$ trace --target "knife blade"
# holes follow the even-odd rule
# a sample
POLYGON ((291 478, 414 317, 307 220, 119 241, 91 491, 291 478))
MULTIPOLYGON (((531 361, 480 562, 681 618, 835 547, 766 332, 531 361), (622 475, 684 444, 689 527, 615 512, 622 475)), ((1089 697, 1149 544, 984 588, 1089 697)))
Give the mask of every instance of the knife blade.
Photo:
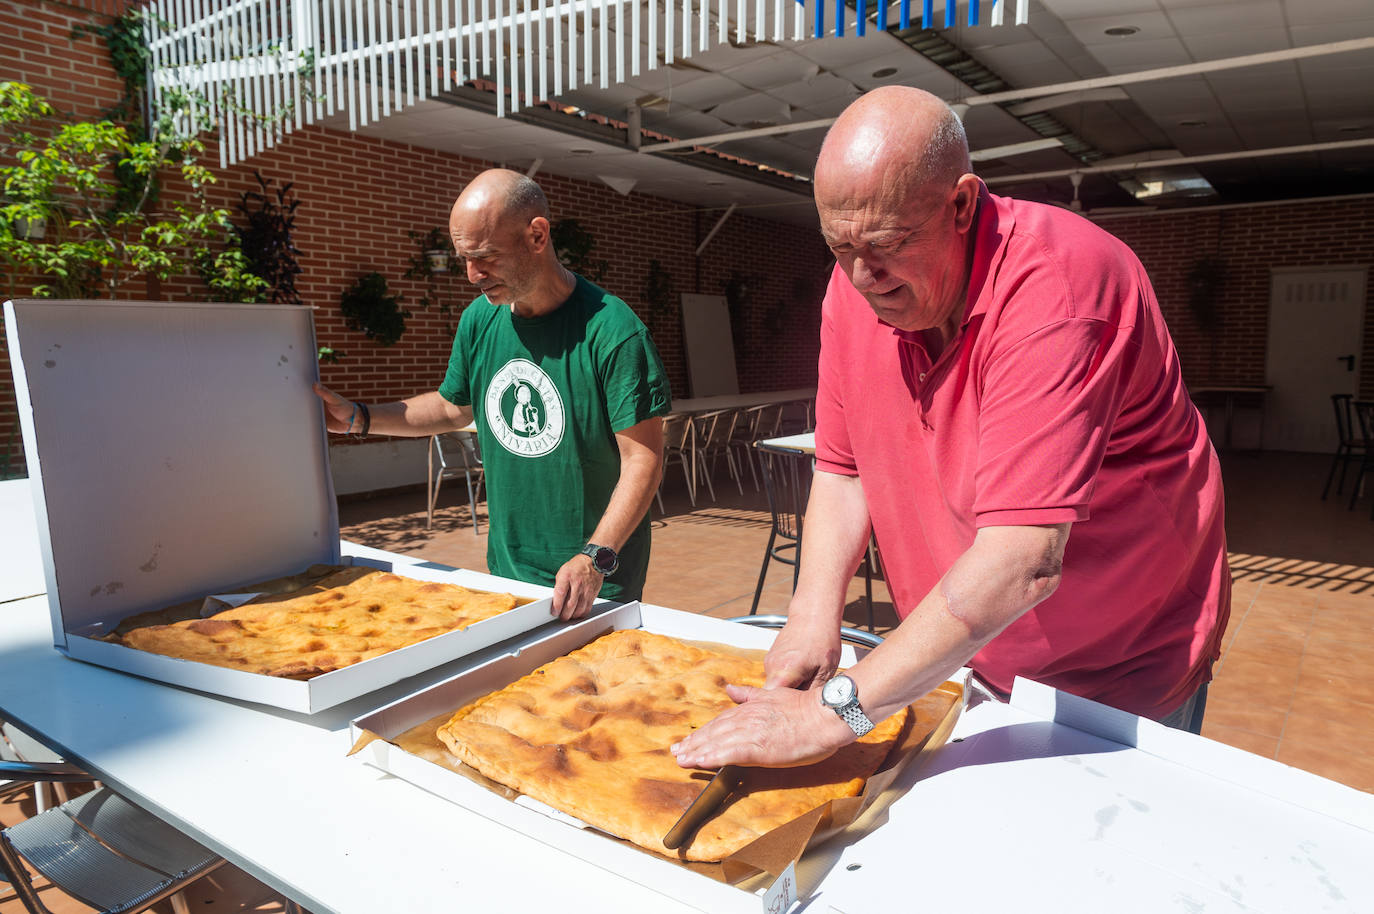
POLYGON ((744 769, 734 765, 725 765, 720 768, 700 794, 685 811, 663 839, 664 847, 674 851, 687 843, 703 823, 715 813, 731 794, 741 786, 744 780, 744 769))

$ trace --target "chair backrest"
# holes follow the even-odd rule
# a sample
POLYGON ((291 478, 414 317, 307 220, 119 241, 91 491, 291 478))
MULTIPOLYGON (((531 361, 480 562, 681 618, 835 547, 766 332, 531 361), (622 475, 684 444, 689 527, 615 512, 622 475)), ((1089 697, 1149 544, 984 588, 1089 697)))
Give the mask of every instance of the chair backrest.
POLYGON ((683 413, 671 413, 663 417, 663 429, 665 453, 672 451, 679 451, 684 448, 687 435, 690 429, 690 415, 683 413))
POLYGON ((1358 421, 1359 433, 1367 448, 1374 449, 1374 401, 1352 401, 1353 410, 1358 421))
POLYGON ((707 413, 697 417, 699 435, 703 449, 709 451, 715 448, 727 446, 733 434, 739 411, 734 409, 726 409, 707 413))
POLYGON ((768 403, 749 408, 745 414, 749 441, 756 441, 777 436, 782 414, 782 403, 768 403))
POLYGON ((1332 395, 1332 402, 1336 420, 1339 440, 1341 444, 1348 444, 1355 438, 1352 411, 1353 395, 1341 393, 1332 395))
POLYGON ((775 534, 792 539, 800 539, 806 504, 812 479, 812 455, 804 451, 784 448, 758 447, 758 452, 775 534))
POLYGON ((455 431, 434 436, 434 441, 440 466, 446 470, 450 469, 464 471, 480 469, 482 464, 476 433, 468 431, 455 431))

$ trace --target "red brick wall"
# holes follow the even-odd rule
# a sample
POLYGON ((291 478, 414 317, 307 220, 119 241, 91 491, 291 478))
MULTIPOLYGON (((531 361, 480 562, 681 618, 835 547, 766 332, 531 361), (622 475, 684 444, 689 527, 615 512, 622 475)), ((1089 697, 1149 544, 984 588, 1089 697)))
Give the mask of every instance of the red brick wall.
MULTIPOLYGON (((1245 385, 1264 384, 1271 269, 1374 266, 1374 197, 1348 199, 1204 210, 1103 219, 1098 223, 1130 245, 1148 271, 1180 355, 1186 380, 1191 384, 1245 385), (1201 257, 1215 257, 1221 262, 1225 278, 1219 293, 1220 324, 1213 333, 1205 333, 1190 308, 1187 278, 1194 263, 1201 257)), ((1374 296, 1366 289, 1363 340, 1356 343, 1354 351, 1362 353, 1360 397, 1374 400, 1374 296)), ((1373 268, 1368 282, 1374 284, 1373 268)))
MULTIPOLYGON (((253 169, 278 183, 293 182, 298 200, 296 239, 303 271, 297 285, 304 302, 316 306, 319 342, 347 354, 343 364, 322 366, 323 380, 347 396, 372 400, 391 399, 434 387, 442 377, 451 341, 443 316, 415 309, 400 343, 384 349, 343 327, 338 295, 359 274, 380 271, 412 310, 425 286, 402 276, 415 249, 406 233, 446 225, 448 206, 464 183, 489 163, 315 127, 288 137, 281 146, 221 174, 212 197, 231 209, 241 192, 255 188, 253 169)), ((651 258, 671 274, 676 292, 722 293, 733 276, 747 281, 736 344, 740 386, 743 391, 806 386, 815 381, 818 305, 830 259, 814 232, 735 213, 697 259, 693 251, 718 218, 721 211, 695 211, 683 204, 639 195, 621 196, 600 185, 540 174, 556 218, 574 218, 598 240, 593 256, 610 263, 604 283, 650 321, 677 397, 689 394, 678 322, 655 322, 646 314, 645 287, 651 258)), ((1374 262, 1374 198, 1112 218, 1101 224, 1135 248, 1152 277, 1191 383, 1263 383, 1270 267, 1352 265, 1374 262), (1196 259, 1205 254, 1221 258, 1229 278, 1220 295, 1222 328, 1211 337, 1203 334, 1187 306, 1186 275, 1196 259)), ((48 0, 0 0, 0 28, 7 37, 0 78, 28 81, 71 114, 99 117, 123 92, 99 38, 70 39, 76 23, 108 21, 82 8, 48 0)), ((7 354, 0 348, 0 454, 16 425, 7 354)), ((201 298, 205 289, 189 278, 150 292, 176 301, 201 298)), ((1362 364, 1374 367, 1374 318, 1367 306, 1362 364)), ((474 290, 458 276, 445 281, 453 297, 465 302, 474 290)), ((1374 397, 1373 367, 1363 372, 1362 396, 1374 397)), ((28 294, 11 276, 5 294, 28 294)), ((127 290, 130 297, 148 297, 141 281, 127 290)), ((217 162, 219 152, 211 141, 205 161, 217 162)))
MULTIPOLYGON (((216 204, 232 209, 242 191, 255 189, 254 168, 279 185, 292 181, 298 201, 295 237, 303 270, 296 283, 303 301, 315 306, 319 343, 347 354, 342 364, 321 366, 323 380, 347 396, 370 400, 394 399, 438 386, 450 350, 452 318, 416 308, 425 284, 402 276, 417 250, 407 234, 446 226, 449 206, 462 186, 489 162, 313 127, 294 133, 275 149, 221 173, 211 195, 216 204), (412 311, 404 337, 393 347, 380 347, 344 326, 338 295, 361 273, 379 271, 412 311)), ((573 218, 597 240, 592 256, 609 262, 603 285, 626 301, 649 322, 678 398, 689 394, 678 320, 652 320, 644 298, 651 258, 672 276, 675 293, 721 294, 732 276, 748 277, 750 292, 742 306, 737 360, 742 391, 806 386, 815 383, 819 302, 828 254, 813 231, 735 213, 697 259, 693 251, 721 214, 638 194, 622 196, 601 185, 543 174, 537 178, 550 199, 554 219, 573 218)), ((0 64, 0 78, 27 81, 67 113, 97 118, 123 93, 99 38, 70 39, 74 24, 107 21, 79 7, 43 0, 0 0, 0 25, 7 37, 7 52, 0 64)), ((132 298, 197 299, 206 295, 199 281, 188 277, 149 291, 140 280, 122 292, 132 298)), ((16 422, 7 356, 0 351, 0 449, 16 422)), ((439 280, 448 296, 465 303, 477 293, 460 275, 439 280)), ((204 162, 218 162, 218 148, 210 141, 204 162)), ((169 184, 163 199, 176 199, 177 188, 169 184)), ((8 294, 29 294, 20 282, 8 294)))

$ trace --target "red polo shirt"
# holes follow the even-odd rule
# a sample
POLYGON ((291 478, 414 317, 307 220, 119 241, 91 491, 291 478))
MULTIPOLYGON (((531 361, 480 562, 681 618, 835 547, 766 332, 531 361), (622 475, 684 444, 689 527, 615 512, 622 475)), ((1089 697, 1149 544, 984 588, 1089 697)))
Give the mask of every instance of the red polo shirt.
POLYGON ((1059 590, 991 641, 970 664, 992 685, 1008 691, 1016 674, 1155 719, 1172 711, 1209 677, 1229 610, 1230 576, 1226 558, 1220 468, 1201 419, 1186 391, 1173 345, 1144 269, 1126 245, 1088 221, 1062 209, 993 196, 982 188, 975 225, 973 264, 965 313, 958 334, 932 363, 919 332, 902 332, 880 321, 837 266, 823 304, 816 439, 818 470, 860 477, 898 614, 905 617, 968 547, 978 527, 1072 523, 1059 590))

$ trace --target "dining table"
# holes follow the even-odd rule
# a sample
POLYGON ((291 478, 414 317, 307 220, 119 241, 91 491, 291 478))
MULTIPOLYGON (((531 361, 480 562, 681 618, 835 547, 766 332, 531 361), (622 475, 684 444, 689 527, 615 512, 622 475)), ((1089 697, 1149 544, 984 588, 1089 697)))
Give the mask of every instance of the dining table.
MULTIPOLYGON (((434 794, 351 755, 350 721, 454 675, 476 659, 457 660, 318 713, 304 714, 172 686, 70 658, 55 649, 47 598, 8 591, 0 600, 0 713, 133 802, 165 820, 314 914, 454 911, 667 912, 826 912, 856 914, 914 907, 935 911, 1326 911, 1353 914, 1374 910, 1374 795, 1024 680, 1017 683, 1010 704, 990 699, 971 682, 949 740, 922 764, 903 768, 880 812, 804 855, 792 870, 796 893, 782 903, 686 871, 651 854, 637 876, 527 832, 515 820, 434 794)), ((33 511, 0 513, 1 542, 15 563, 31 566, 36 555, 33 511)), ((423 559, 344 542, 346 551, 435 568, 423 559)), ((6 505, 22 505, 21 481, 0 483, 6 505)), ((488 657, 519 655, 516 644, 488 648, 488 657)))

